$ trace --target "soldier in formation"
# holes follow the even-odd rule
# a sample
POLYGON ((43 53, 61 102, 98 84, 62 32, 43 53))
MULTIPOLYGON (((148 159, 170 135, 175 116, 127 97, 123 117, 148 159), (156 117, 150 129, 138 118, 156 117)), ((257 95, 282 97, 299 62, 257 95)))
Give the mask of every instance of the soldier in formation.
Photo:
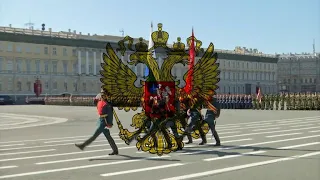
POLYGON ((289 93, 267 94, 262 94, 259 100, 256 94, 249 95, 233 94, 226 94, 217 96, 218 101, 221 105, 221 109, 242 109, 265 110, 320 110, 319 103, 320 105, 320 93, 308 93, 302 92, 304 93, 289 93))

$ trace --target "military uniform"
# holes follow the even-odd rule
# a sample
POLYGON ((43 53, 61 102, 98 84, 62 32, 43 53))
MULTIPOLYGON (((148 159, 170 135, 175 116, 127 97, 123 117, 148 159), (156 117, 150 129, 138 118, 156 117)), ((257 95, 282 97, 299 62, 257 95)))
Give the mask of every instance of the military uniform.
POLYGON ((295 110, 296 108, 296 101, 295 100, 296 98, 295 94, 292 94, 290 98, 291 104, 291 110, 295 110))
POLYGON ((285 94, 283 94, 285 93, 281 94, 280 100, 281 110, 284 110, 285 98, 285 94))
POLYGON ((265 97, 265 110, 269 110, 270 106, 270 96, 266 94, 265 97))
POLYGON ((260 107, 262 107, 259 109, 264 110, 265 110, 265 102, 266 104, 265 100, 266 100, 264 95, 263 94, 261 98, 261 102, 260 105, 261 103, 260 107))
POLYGON ((276 96, 271 94, 270 97, 270 109, 273 110, 274 108, 274 102, 276 97, 274 97, 276 96))
POLYGON ((253 95, 252 98, 252 109, 254 110, 258 109, 257 104, 257 100, 256 96, 253 95))
POLYGON ((285 101, 286 99, 285 103, 286 101, 286 110, 291 110, 292 109, 291 104, 291 97, 289 93, 286 95, 285 101))
POLYGON ((276 106, 276 110, 279 110, 280 96, 280 94, 276 94, 275 99, 276 106))
MULTIPOLYGON (((213 136, 214 137, 216 141, 216 145, 214 146, 219 146, 221 145, 219 136, 215 128, 216 126, 216 117, 217 119, 220 115, 220 104, 218 103, 217 102, 215 98, 214 97, 211 103, 215 108, 216 106, 217 112, 215 112, 209 109, 207 111, 204 119, 208 124, 213 136)), ((201 145, 205 144, 207 142, 206 137, 206 135, 202 135, 201 138, 202 138, 202 142, 199 144, 201 145)))

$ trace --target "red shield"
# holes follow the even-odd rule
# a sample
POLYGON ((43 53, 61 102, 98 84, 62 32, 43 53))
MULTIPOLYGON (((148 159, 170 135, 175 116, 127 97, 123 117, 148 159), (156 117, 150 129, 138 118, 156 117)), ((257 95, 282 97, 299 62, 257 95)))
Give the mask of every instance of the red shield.
POLYGON ((155 117, 160 118, 162 116, 168 117, 172 116, 175 112, 175 82, 165 82, 162 81, 158 82, 146 82, 145 87, 145 96, 144 98, 145 102, 145 106, 144 108, 147 115, 151 117, 155 117))

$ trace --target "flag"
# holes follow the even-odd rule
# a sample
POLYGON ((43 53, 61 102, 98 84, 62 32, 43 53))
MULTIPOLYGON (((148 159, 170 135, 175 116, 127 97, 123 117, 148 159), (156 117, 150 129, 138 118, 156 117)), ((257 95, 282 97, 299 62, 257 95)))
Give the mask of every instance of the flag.
POLYGON ((261 89, 262 88, 258 87, 257 100, 258 98, 259 103, 261 103, 262 93, 261 94, 261 89))
POLYGON ((189 53, 189 59, 190 63, 188 68, 189 70, 188 69, 188 74, 187 76, 185 89, 186 93, 190 93, 192 90, 193 73, 194 65, 195 56, 194 41, 194 34, 193 29, 192 27, 192 32, 190 48, 189 53))
MULTIPOLYGON (((148 49, 152 51, 154 59, 155 57, 155 51, 150 49, 154 46, 154 42, 152 40, 152 36, 151 36, 153 32, 153 24, 151 21, 151 29, 149 38, 149 42, 148 49)), ((149 74, 149 69, 146 65, 145 69, 145 73, 144 75, 146 78, 149 74)))

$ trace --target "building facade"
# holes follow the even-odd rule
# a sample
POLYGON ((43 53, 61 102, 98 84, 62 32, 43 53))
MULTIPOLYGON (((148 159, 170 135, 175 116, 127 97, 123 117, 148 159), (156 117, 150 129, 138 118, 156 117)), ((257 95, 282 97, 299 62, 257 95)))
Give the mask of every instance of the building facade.
POLYGON ((278 78, 279 90, 287 92, 320 92, 320 54, 308 54, 288 54, 280 55, 278 65, 278 78))
MULTIPOLYGON (((63 94, 84 95, 94 95, 99 91, 101 86, 99 70, 101 70, 102 55, 106 42, 110 42, 116 48, 117 43, 123 37, 114 36, 84 35, 80 33, 72 32, 53 32, 50 28, 48 32, 29 29, 21 29, 9 27, 0 27, 0 94, 10 95, 16 97, 34 96, 33 84, 37 78, 42 82, 42 95, 59 95, 63 94)), ((277 92, 277 57, 273 56, 269 56, 257 53, 250 53, 235 51, 215 50, 218 53, 221 73, 218 93, 235 93, 248 94, 255 93, 256 85, 260 86, 265 93, 273 93, 277 92)), ((123 62, 129 66, 138 76, 138 80, 143 78, 145 69, 143 65, 132 66, 125 63, 129 60, 130 52, 126 52, 125 56, 121 57, 123 62)), ((173 75, 182 80, 187 70, 187 66, 179 64, 173 68, 173 75)), ((158 62, 162 63, 165 55, 157 54, 158 62)), ((139 39, 134 39, 135 43, 139 39)), ((185 85, 183 81, 181 85, 185 85)))

